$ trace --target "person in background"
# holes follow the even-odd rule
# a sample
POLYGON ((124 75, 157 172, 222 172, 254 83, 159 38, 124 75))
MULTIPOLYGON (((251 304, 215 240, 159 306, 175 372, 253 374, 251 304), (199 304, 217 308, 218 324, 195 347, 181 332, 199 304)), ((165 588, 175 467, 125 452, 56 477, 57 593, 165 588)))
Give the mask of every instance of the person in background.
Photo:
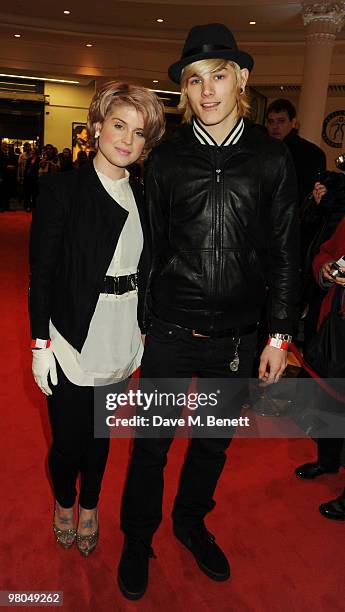
POLYGON ((315 144, 299 136, 297 128, 296 110, 293 104, 287 99, 277 99, 268 106, 266 114, 266 122, 268 133, 271 137, 281 140, 287 145, 292 156, 298 180, 299 200, 301 206, 306 196, 312 192, 315 183, 326 168, 326 157, 324 152, 315 144))
POLYGON ((73 165, 71 148, 65 147, 62 152, 62 153, 58 154, 58 162, 60 171, 64 172, 73 170, 73 165))
MULTIPOLYGON (((313 262, 313 269, 316 280, 323 289, 328 289, 321 306, 318 325, 319 327, 331 309, 336 287, 343 287, 342 297, 340 301, 344 315, 343 322, 345 327, 345 267, 340 269, 341 273, 334 278, 331 274, 331 265, 341 257, 345 255, 345 217, 343 217, 330 239, 322 244, 320 251, 316 256, 313 262)), ((343 438, 320 438, 317 442, 317 460, 302 465, 296 468, 295 473, 298 477, 304 480, 311 480, 328 473, 334 473, 338 472, 340 465, 341 453, 343 445, 343 438)), ((322 504, 318 510, 327 518, 338 520, 345 520, 345 489, 339 498, 322 504)), ((339 409, 344 411, 343 403, 339 409)), ((319 185, 318 190, 324 192, 319 185)))
POLYGON ((24 208, 28 213, 35 207, 38 191, 39 166, 40 162, 40 157, 38 149, 36 147, 32 147, 30 157, 26 161, 24 170, 23 183, 24 208))
POLYGON ((8 163, 7 168, 9 188, 9 192, 10 198, 17 198, 17 177, 18 161, 18 157, 15 153, 13 144, 9 143, 7 152, 8 158, 8 163))
POLYGON ((76 169, 88 163, 88 156, 86 152, 84 151, 79 151, 77 155, 77 157, 74 163, 74 168, 76 169))
POLYGON ((300 216, 301 230, 301 259, 302 271, 301 308, 304 313, 304 348, 316 332, 320 307, 324 297, 324 292, 315 280, 312 268, 312 263, 322 244, 332 236, 337 226, 345 214, 345 171, 344 156, 341 155, 334 161, 341 172, 325 171, 323 175, 323 182, 316 182, 311 197, 306 199, 302 207, 300 216))
POLYGON ((126 168, 141 156, 145 156, 164 134, 164 108, 154 93, 142 87, 118 82, 107 82, 94 96, 89 109, 88 120, 89 137, 97 152, 92 164, 83 165, 73 172, 51 173, 41 177, 37 207, 33 213, 30 241, 30 272, 29 305, 32 341, 32 370, 35 381, 47 398, 53 439, 49 454, 49 467, 55 498, 54 531, 57 542, 65 548, 70 548, 76 540, 80 553, 87 556, 94 550, 98 540, 99 523, 97 506, 109 448, 109 438, 94 436, 94 387, 122 383, 139 367, 142 355, 143 310, 150 259, 141 186, 130 177, 126 168), (79 518, 76 526, 74 512, 77 476, 80 475, 79 518))
POLYGON ((60 170, 58 160, 57 150, 52 144, 48 144, 43 147, 41 161, 39 167, 39 175, 41 176, 42 174, 58 172, 60 170))
POLYGON ((25 142, 23 146, 23 151, 20 155, 18 161, 17 177, 18 189, 19 200, 22 200, 24 196, 24 179, 26 166, 27 162, 31 157, 31 150, 32 148, 30 142, 25 142))
POLYGON ((0 212, 5 212, 10 210, 11 186, 11 171, 12 163, 9 155, 8 146, 7 142, 2 141, 0 151, 0 212))

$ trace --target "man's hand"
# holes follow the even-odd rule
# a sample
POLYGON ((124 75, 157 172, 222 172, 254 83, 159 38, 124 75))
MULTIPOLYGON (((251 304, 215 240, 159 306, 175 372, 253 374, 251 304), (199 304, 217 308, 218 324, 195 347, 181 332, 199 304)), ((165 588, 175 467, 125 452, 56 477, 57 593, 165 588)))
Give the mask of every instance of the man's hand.
POLYGON ((279 380, 286 368, 287 364, 287 351, 278 349, 272 346, 266 346, 261 355, 259 369, 259 377, 265 384, 271 384, 279 380))
POLYGON ((327 189, 324 185, 319 182, 316 182, 314 186, 313 192, 313 196, 316 203, 316 204, 320 204, 320 202, 323 196, 327 193, 327 189))

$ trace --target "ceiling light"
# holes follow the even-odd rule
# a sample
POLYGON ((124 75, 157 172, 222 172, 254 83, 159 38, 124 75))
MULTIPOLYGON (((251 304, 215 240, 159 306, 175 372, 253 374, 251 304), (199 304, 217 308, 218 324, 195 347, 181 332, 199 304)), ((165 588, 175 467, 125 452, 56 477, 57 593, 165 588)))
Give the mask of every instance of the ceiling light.
POLYGON ((252 25, 256 25, 256 21, 250 21, 249 24, 252 25))
POLYGON ((64 10, 63 12, 65 15, 69 15, 70 13, 70 11, 68 10, 64 10))
POLYGON ((155 79, 156 80, 151 81, 155 84, 157 84, 159 81, 155 79))
POLYGON ((164 93, 171 94, 180 95, 180 92, 178 91, 161 90, 159 90, 161 89, 149 89, 149 91, 153 91, 157 93, 164 93))
POLYGON ((92 47, 93 45, 91 43, 87 43, 86 46, 87 47, 92 47))
POLYGON ((21 37, 21 34, 14 34, 14 37, 19 38, 21 37))
POLYGON ((8 74, 0 73, 0 77, 5 77, 21 79, 30 80, 34 80, 51 82, 55 82, 69 84, 79 84, 79 81, 69 80, 59 79, 49 78, 34 76, 21 75, 13 74, 8 74))
POLYGON ((157 18, 156 21, 159 23, 163 23, 164 21, 165 20, 161 18, 157 18))
MULTIPOLYGON (((18 84, 14 82, 4 81, 0 81, 0 86, 4 86, 18 85, 18 84)), ((29 87, 33 88, 36 86, 33 84, 29 84, 25 83, 20 85, 23 87, 29 87)))

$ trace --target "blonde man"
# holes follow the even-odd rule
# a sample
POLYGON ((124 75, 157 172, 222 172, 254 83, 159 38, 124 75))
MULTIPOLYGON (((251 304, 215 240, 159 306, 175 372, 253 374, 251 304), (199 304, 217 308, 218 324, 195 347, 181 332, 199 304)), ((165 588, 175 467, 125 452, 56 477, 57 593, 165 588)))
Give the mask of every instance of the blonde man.
MULTIPOLYGON (((153 240, 153 266, 150 279, 150 301, 153 318, 147 334, 141 376, 151 378, 190 378, 195 373, 201 378, 245 378, 251 375, 257 340, 257 326, 263 306, 267 306, 270 335, 260 360, 259 377, 269 383, 278 380, 286 368, 288 346, 296 317, 298 298, 298 239, 296 182, 293 167, 284 145, 265 136, 244 118, 248 110, 245 87, 254 61, 246 52, 239 50, 231 32, 222 23, 193 27, 187 38, 181 59, 170 67, 169 76, 174 82, 181 83, 181 108, 184 114, 184 122, 173 140, 165 142, 154 151, 148 163, 146 182, 147 199, 153 240)), ((152 554, 151 541, 162 517, 163 472, 172 438, 156 439, 139 439, 135 441, 123 500, 121 525, 125 535, 125 544, 118 575, 120 588, 128 599, 139 599, 147 587, 149 558, 152 554)), ((225 453, 230 441, 205 431, 205 439, 193 437, 188 449, 173 510, 174 535, 194 556, 200 569, 211 579, 222 582, 230 577, 228 559, 205 527, 204 518, 215 506, 213 496, 226 459, 225 453)), ((239 415, 240 405, 230 406, 232 416, 239 415)))

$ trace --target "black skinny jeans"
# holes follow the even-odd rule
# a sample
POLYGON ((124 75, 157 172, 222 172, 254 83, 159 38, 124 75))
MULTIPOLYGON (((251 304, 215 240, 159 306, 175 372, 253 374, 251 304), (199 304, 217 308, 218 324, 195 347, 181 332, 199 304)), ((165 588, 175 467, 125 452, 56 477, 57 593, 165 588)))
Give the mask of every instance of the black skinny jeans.
MULTIPOLYGON (((237 373, 230 372, 229 364, 234 355, 234 347, 231 337, 213 339, 197 338, 177 326, 155 319, 146 337, 145 348, 141 370, 141 378, 190 378, 194 373, 201 378, 249 378, 251 374, 257 339, 257 332, 242 336, 239 349, 240 365, 237 373)), ((162 503, 164 482, 163 473, 172 438, 146 439, 135 438, 133 446, 132 455, 122 501, 121 518, 121 528, 127 536, 139 537, 147 541, 151 540, 162 519, 162 503)), ((182 471, 173 510, 173 520, 175 524, 188 529, 201 522, 204 518, 215 506, 213 495, 226 460, 226 451, 232 439, 209 438, 207 439, 193 438, 190 443, 182 471)), ((231 415, 234 419, 241 411, 241 401, 238 406, 231 407, 231 415)), ((244 399, 247 392, 247 385, 245 380, 243 394, 244 399)))
POLYGON ((97 506, 103 476, 106 465, 109 449, 109 438, 94 438, 94 387, 88 386, 76 386, 69 381, 57 363, 58 386, 51 386, 53 394, 47 397, 49 417, 52 431, 53 439, 49 454, 49 466, 55 497, 59 504, 66 509, 74 505, 76 497, 76 482, 80 473, 80 486, 79 503, 83 508, 92 509, 97 506))

